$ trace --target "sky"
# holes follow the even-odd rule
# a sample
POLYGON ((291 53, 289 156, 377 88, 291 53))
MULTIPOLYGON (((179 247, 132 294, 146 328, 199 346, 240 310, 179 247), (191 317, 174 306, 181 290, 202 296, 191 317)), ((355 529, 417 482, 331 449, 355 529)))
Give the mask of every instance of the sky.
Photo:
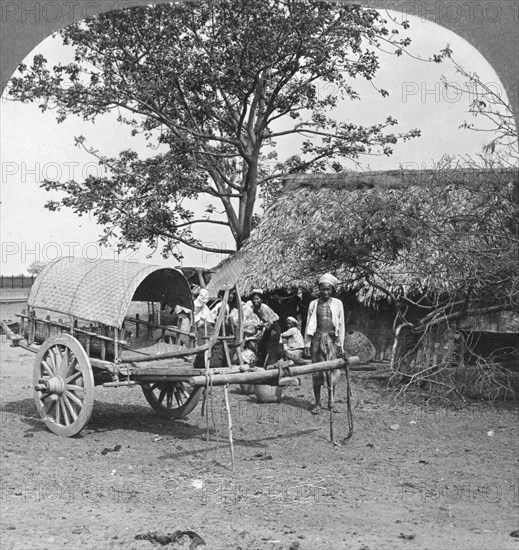
MULTIPOLYGON (((42 179, 80 180, 88 174, 101 174, 94 157, 74 146, 74 136, 85 135, 88 144, 108 156, 116 156, 122 149, 133 148, 143 155, 152 154, 141 137, 131 137, 128 127, 117 122, 115 113, 99 118, 92 124, 73 117, 58 125, 52 112, 42 113, 36 104, 23 104, 6 100, 4 95, 0 104, 0 144, 1 164, 0 207, 1 275, 14 275, 27 272, 28 266, 35 261, 50 261, 62 255, 80 256, 92 259, 102 257, 172 266, 178 266, 179 262, 173 258, 163 259, 160 254, 143 246, 137 251, 116 253, 115 248, 100 248, 96 241, 102 230, 90 216, 79 217, 68 209, 53 213, 44 208, 44 203, 57 196, 40 189, 42 179)), ((360 80, 354 84, 361 96, 361 101, 340 103, 334 114, 338 119, 367 124, 383 122, 389 114, 400 122, 392 131, 401 132, 419 127, 422 137, 396 145, 392 157, 371 157, 362 159, 363 169, 388 170, 401 168, 416 169, 429 168, 444 155, 476 156, 490 139, 490 134, 473 132, 458 128, 466 120, 473 121, 468 111, 469 99, 467 95, 444 90, 441 81, 442 74, 460 89, 468 90, 466 79, 457 74, 449 59, 440 64, 429 63, 405 55, 400 57, 380 54, 381 67, 374 82, 377 88, 389 90, 389 97, 384 98, 368 83, 360 80)), ((495 72, 479 52, 463 39, 437 24, 409 16, 411 26, 407 34, 413 39, 409 50, 416 56, 427 59, 449 44, 457 63, 471 72, 476 72, 482 81, 506 97, 504 90, 495 72)), ((68 61, 71 52, 60 44, 59 40, 49 37, 37 46, 25 60, 30 61, 35 54, 41 53, 51 62, 68 61)), ((227 256, 221 254, 196 251, 182 246, 183 266, 213 267, 227 256)), ((217 226, 209 226, 197 234, 203 242, 217 249, 233 248, 234 244, 230 232, 217 226)), ((280 157, 295 153, 296 140, 278 143, 280 157)), ((205 198, 192 206, 202 212, 210 202, 205 198)), ((399 17, 396 13, 384 12, 385 16, 399 17)))

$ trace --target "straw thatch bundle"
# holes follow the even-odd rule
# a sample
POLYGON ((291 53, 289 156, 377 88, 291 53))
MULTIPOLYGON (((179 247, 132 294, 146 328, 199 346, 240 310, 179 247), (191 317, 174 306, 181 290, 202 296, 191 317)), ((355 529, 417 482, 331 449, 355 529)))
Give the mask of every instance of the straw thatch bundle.
POLYGON ((344 341, 344 351, 346 356, 358 356, 361 362, 369 362, 374 360, 376 354, 376 350, 372 342, 362 333, 358 331, 351 331, 346 333, 344 341))

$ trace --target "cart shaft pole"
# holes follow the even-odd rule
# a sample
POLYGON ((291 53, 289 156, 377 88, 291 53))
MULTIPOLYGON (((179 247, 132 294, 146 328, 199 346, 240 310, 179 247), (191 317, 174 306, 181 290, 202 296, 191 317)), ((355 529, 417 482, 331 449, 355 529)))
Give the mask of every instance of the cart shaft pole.
MULTIPOLYGON (((211 384, 215 386, 238 383, 259 383, 279 378, 279 369, 271 369, 269 370, 263 370, 241 373, 235 373, 216 375, 211 376, 211 384)), ((306 374, 314 372, 318 372, 340 368, 344 368, 347 364, 344 359, 337 359, 337 360, 321 362, 308 365, 298 366, 283 367, 283 376, 297 376, 301 374, 306 374)), ((194 386, 199 386, 206 385, 207 381, 205 374, 189 378, 189 383, 194 386)))

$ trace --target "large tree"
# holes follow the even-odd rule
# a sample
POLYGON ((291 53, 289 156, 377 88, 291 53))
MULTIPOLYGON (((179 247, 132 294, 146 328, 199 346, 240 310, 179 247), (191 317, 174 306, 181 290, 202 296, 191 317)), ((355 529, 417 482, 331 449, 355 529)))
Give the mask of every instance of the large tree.
POLYGON ((238 249, 249 236, 253 225, 255 203, 259 191, 284 173, 299 171, 341 170, 340 159, 354 159, 363 154, 391 154, 393 143, 419 135, 418 129, 398 134, 386 131, 397 123, 392 117, 368 127, 336 120, 331 112, 342 99, 359 100, 359 96, 352 85, 355 79, 373 80, 379 66, 377 48, 390 46, 398 56, 411 40, 400 37, 374 9, 309 0, 204 0, 108 12, 68 27, 60 33, 65 44, 75 49, 74 62, 52 66, 40 55, 35 56, 31 66, 20 65, 19 75, 11 80, 10 97, 25 102, 38 102, 42 110, 55 109, 59 122, 74 114, 91 122, 108 111, 119 110, 119 120, 129 125, 134 133, 143 133, 158 152, 153 156, 144 158, 129 149, 110 159, 88 147, 80 136, 76 142, 98 156, 101 164, 107 168, 105 177, 86 177, 85 181, 45 182, 46 188, 64 192, 63 199, 47 204, 52 209, 71 206, 78 214, 93 213, 105 230, 102 241, 117 236, 124 247, 164 239, 163 253, 171 253, 179 242, 208 250, 192 233, 196 223, 228 225, 238 249), (221 216, 212 205, 203 216, 196 216, 185 200, 204 196, 213 197, 224 206, 221 216), (292 136, 300 151, 289 158, 277 159, 275 142, 292 136))

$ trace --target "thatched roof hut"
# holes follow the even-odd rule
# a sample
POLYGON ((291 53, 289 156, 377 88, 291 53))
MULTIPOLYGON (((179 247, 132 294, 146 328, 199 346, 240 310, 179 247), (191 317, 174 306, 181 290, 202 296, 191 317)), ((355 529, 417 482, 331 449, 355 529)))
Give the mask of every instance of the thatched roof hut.
MULTIPOLYGON (((402 200, 406 200, 427 186, 457 186, 461 189, 455 199, 460 203, 471 200, 467 193, 467 188, 480 186, 491 178, 493 184, 508 185, 517 176, 517 172, 474 170, 451 170, 351 172, 332 174, 298 174, 285 177, 283 194, 266 212, 261 221, 243 248, 234 256, 226 260, 216 268, 210 287, 213 291, 221 284, 239 282, 242 290, 245 294, 255 287, 272 290, 296 286, 311 291, 319 274, 315 269, 309 270, 304 267, 302 241, 308 226, 318 224, 327 227, 333 233, 338 209, 347 214, 339 222, 345 225, 349 223, 347 212, 355 210, 360 201, 371 194, 402 196, 402 200)), ((407 291, 439 288, 445 285, 448 274, 436 272, 426 280, 420 279, 412 265, 414 260, 412 254, 401 257, 388 268, 399 287, 407 291)), ((334 272, 344 283, 344 289, 357 290, 359 301, 368 304, 384 297, 378 290, 361 281, 353 281, 348 266, 341 266, 334 272)), ((433 254, 434 243, 430 243, 429 253, 433 254)))
MULTIPOLYGON (((285 178, 282 195, 265 213, 260 223, 242 249, 217 267, 210 283, 211 294, 215 295, 221 285, 238 283, 242 293, 246 295, 257 286, 273 294, 295 287, 312 292, 320 274, 330 270, 343 282, 340 292, 345 306, 347 330, 361 331, 371 339, 377 350, 377 359, 390 359, 393 354, 395 307, 380 290, 363 278, 352 276, 352 267, 341 263, 330 269, 330 263, 308 262, 306 255, 320 257, 320 250, 308 250, 308 235, 317 225, 332 235, 340 233, 339 241, 354 245, 373 221, 368 217, 365 226, 358 227, 360 208, 373 199, 378 206, 378 222, 384 216, 385 208, 402 202, 416 204, 418 212, 426 212, 431 227, 441 227, 441 217, 435 217, 437 210, 442 215, 450 210, 453 216, 474 220, 478 212, 489 212, 486 203, 494 201, 493 219, 499 223, 500 217, 513 220, 519 191, 517 171, 503 170, 468 170, 351 172, 334 174, 298 174, 285 178), (480 211, 473 203, 482 205, 480 211), (488 193, 487 188, 496 191, 488 193)), ((480 246, 475 225, 466 231, 447 230, 453 246, 438 250, 438 243, 449 243, 412 232, 410 243, 393 256, 388 255, 379 270, 391 292, 411 297, 456 293, 468 273, 474 266, 459 259, 459 252, 468 252, 469 261, 471 247, 480 246), (433 268, 426 269, 429 259, 433 268)), ((503 338, 512 338, 519 330, 519 316, 498 306, 491 313, 459 319, 458 329, 475 335, 487 354, 503 346, 503 338)), ((456 348, 449 333, 438 326, 428 339, 421 342, 420 362, 449 361, 456 348)), ((513 259, 517 257, 517 247, 512 245, 504 253, 508 278, 518 280, 513 259)), ((406 315, 414 322, 430 310, 419 310, 415 318, 411 307, 406 315)), ((501 285, 491 285, 490 306, 493 292, 501 285)), ((505 347, 516 348, 507 341, 505 347)), ((499 263, 499 252, 494 257, 499 263)))

